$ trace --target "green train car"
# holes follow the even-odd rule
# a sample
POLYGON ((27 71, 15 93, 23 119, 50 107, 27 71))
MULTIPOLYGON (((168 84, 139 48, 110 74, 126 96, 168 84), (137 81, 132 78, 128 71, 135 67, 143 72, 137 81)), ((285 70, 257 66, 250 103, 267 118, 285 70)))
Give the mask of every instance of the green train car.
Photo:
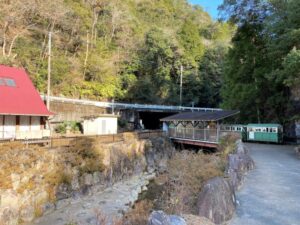
POLYGON ((242 141, 245 142, 252 142, 250 141, 257 142, 278 143, 283 143, 283 129, 282 125, 278 124, 249 124, 243 127, 242 136, 242 141))

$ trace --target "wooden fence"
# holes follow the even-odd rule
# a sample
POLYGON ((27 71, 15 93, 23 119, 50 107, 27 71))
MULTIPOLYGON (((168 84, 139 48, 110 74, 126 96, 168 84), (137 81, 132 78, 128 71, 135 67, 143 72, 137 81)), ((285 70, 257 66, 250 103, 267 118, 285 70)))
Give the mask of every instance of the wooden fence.
MULTIPOLYGON (((42 139, 20 140, 19 141, 27 145, 37 144, 41 144, 49 146, 55 148, 60 147, 64 147, 76 145, 77 141, 90 138, 91 139, 98 139, 96 140, 102 143, 112 143, 121 142, 125 140, 126 136, 130 135, 135 137, 139 139, 147 139, 157 137, 161 137, 165 135, 164 131, 158 130, 152 130, 150 131, 129 132, 116 134, 107 135, 103 135, 85 136, 87 135, 74 136, 66 137, 68 136, 55 137, 42 139)), ((10 140, 1 140, 0 143, 6 143, 12 141, 10 140)))

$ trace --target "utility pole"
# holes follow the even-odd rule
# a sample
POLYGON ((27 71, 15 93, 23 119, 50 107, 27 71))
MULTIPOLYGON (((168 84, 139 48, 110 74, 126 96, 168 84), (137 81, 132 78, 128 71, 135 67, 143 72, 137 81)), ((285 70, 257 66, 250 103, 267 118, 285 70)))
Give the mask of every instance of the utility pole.
POLYGON ((48 47, 48 73, 47 90, 47 107, 49 111, 50 109, 50 89, 51 85, 50 87, 51 79, 51 44, 52 34, 50 30, 49 34, 48 47))
POLYGON ((181 64, 180 69, 180 106, 182 106, 182 90, 183 76, 183 67, 181 64))

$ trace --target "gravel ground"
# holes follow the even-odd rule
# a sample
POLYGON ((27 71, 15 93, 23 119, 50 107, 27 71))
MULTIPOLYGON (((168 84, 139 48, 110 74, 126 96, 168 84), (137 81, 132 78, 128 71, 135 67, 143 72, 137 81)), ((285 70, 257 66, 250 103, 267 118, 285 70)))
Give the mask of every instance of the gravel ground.
POLYGON ((296 156, 293 145, 292 146, 257 144, 246 144, 250 149, 250 154, 256 164, 256 169, 250 172, 246 177, 245 183, 241 190, 237 194, 238 203, 236 214, 230 223, 232 225, 300 225, 300 161, 296 156))

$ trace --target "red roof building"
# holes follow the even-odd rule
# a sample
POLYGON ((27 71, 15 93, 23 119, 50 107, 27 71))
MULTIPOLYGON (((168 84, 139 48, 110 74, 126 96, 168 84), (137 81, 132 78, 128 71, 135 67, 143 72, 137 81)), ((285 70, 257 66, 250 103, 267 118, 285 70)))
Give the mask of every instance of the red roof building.
POLYGON ((46 118, 53 114, 48 110, 26 72, 22 69, 0 65, 0 139, 6 138, 13 139, 22 139, 39 138, 50 135, 49 130, 46 129, 46 118))
POLYGON ((35 88, 25 70, 6 66, 0 65, 0 115, 29 115, 44 116, 48 116, 53 115, 46 107, 39 94, 35 88))

